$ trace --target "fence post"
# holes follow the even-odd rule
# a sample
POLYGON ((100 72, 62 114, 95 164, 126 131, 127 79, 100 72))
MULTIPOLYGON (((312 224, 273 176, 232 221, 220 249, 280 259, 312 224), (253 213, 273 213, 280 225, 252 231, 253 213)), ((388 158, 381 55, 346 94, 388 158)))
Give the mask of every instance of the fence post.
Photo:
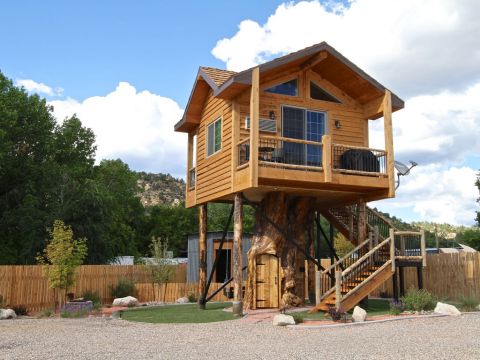
POLYGON ((421 241, 420 245, 421 247, 422 263, 423 267, 425 267, 427 266, 426 259, 426 251, 425 236, 425 232, 422 228, 421 233, 421 241))
POLYGON ((390 236, 390 256, 392 263, 392 272, 394 273, 396 269, 395 266, 395 234, 394 229, 390 228, 390 232, 389 230, 390 236))
POLYGON ((335 302, 336 310, 339 311, 341 303, 342 298, 341 300, 342 276, 342 272, 337 266, 335 273, 335 292, 336 298, 335 302))

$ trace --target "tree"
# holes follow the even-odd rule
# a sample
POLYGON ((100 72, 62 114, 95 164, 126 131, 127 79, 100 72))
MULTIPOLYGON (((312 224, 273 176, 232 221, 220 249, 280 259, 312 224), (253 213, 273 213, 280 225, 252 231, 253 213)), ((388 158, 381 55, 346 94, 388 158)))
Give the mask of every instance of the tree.
POLYGON ((164 288, 163 301, 165 301, 167 286, 174 274, 174 269, 169 261, 168 250, 168 239, 163 240, 162 238, 158 237, 152 237, 150 248, 153 259, 148 265, 150 268, 152 275, 154 299, 155 299, 155 283, 160 288, 162 284, 165 284, 164 288))
POLYGON ((63 295, 60 299, 64 300, 68 289, 74 285, 76 268, 83 263, 83 261, 87 254, 87 250, 86 239, 79 239, 75 240, 73 237, 73 232, 70 226, 66 226, 62 220, 54 220, 53 228, 50 232, 50 239, 45 248, 42 254, 38 255, 37 259, 40 264, 46 265, 44 268, 44 274, 48 279, 50 287, 56 290, 63 291, 63 295))
POLYGON ((473 228, 466 230, 463 232, 458 234, 456 238, 456 241, 461 244, 465 244, 475 249, 480 251, 480 229, 476 228, 473 228))
POLYGON ((338 232, 334 239, 334 247, 339 258, 341 258, 344 256, 349 252, 355 248, 355 246, 340 233, 338 232))

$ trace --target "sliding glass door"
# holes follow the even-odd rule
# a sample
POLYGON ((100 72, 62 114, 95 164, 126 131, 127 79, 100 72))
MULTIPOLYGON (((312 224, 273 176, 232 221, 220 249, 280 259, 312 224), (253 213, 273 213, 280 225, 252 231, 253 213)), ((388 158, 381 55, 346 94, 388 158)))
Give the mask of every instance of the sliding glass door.
MULTIPOLYGON (((322 137, 325 133, 326 115, 324 112, 313 111, 305 109, 286 106, 282 106, 282 137, 304 140, 313 141, 321 143, 322 137)), ((285 162, 291 164, 315 166, 322 166, 322 146, 302 144, 285 141, 283 146, 284 152, 285 162)))

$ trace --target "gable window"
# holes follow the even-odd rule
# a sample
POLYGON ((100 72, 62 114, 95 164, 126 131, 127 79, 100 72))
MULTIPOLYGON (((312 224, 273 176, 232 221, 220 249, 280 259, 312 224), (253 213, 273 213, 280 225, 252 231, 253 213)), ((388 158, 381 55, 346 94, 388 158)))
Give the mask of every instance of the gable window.
POLYGON ((311 81, 310 84, 310 97, 315 100, 329 101, 330 102, 341 103, 339 100, 324 90, 316 84, 315 83, 311 81))
POLYGON ((212 155, 217 152, 221 149, 221 118, 220 118, 207 126, 207 157, 212 155))
POLYGON ((279 84, 273 86, 264 90, 265 92, 270 93, 283 95, 294 96, 298 96, 298 80, 296 79, 292 79, 292 80, 279 84))

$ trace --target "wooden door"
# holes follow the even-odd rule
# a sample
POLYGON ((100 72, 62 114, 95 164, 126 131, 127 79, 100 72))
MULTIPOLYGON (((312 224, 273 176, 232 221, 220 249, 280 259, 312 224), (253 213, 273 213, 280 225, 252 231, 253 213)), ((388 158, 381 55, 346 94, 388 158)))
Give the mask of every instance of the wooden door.
POLYGON ((279 292, 280 288, 279 267, 279 259, 274 255, 264 254, 256 257, 256 286, 255 290, 256 308, 279 308, 279 292))

